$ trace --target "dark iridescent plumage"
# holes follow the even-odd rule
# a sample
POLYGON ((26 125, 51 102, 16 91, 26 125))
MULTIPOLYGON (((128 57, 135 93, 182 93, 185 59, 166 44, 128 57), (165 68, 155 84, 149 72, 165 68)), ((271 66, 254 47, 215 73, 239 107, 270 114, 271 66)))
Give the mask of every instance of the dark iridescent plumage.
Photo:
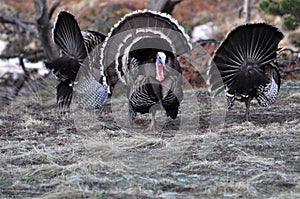
MULTIPOLYGON (((84 66, 86 69, 91 71, 96 70, 101 70, 99 59, 100 57, 100 53, 101 43, 105 40, 106 36, 98 32, 87 30, 81 31, 75 18, 73 15, 65 11, 61 11, 58 15, 54 26, 53 33, 53 38, 56 45, 61 49, 62 53, 61 57, 51 62, 46 62, 45 64, 47 68, 52 69, 59 81, 57 88, 57 102, 60 108, 64 109, 68 109, 70 105, 71 101, 73 97, 74 88, 73 87, 79 71, 84 66)), ((98 82, 101 78, 99 74, 96 78, 98 82)), ((79 87, 79 90, 83 90, 84 87, 79 87)), ((99 87, 98 90, 104 90, 99 87)), ((89 84, 85 82, 85 86, 89 84)), ((91 92, 90 95, 95 96, 91 92)), ((100 98, 99 102, 103 100, 100 98)), ((91 72, 94 74, 96 72, 91 72)))
POLYGON ((229 109, 232 107, 235 100, 245 102, 246 106, 246 111, 245 118, 247 122, 249 119, 249 113, 250 101, 254 98, 256 98, 261 106, 268 106, 274 102, 280 87, 280 77, 276 62, 278 46, 279 42, 283 39, 283 35, 277 28, 265 23, 257 23, 255 24, 250 24, 242 25, 231 31, 216 51, 213 59, 212 66, 209 72, 210 74, 210 81, 212 90, 218 93, 222 91, 225 88, 227 100, 227 105, 229 109), (221 74, 221 79, 217 77, 221 74))
POLYGON ((128 90, 129 110, 129 117, 132 122, 135 118, 137 113, 152 113, 153 117, 149 128, 153 130, 155 123, 154 116, 156 110, 160 109, 165 110, 167 115, 174 119, 177 117, 179 106, 183 96, 181 69, 177 60, 177 56, 191 49, 191 45, 189 42, 189 38, 184 32, 183 28, 169 15, 162 13, 146 10, 141 11, 136 11, 127 15, 118 22, 111 31, 103 45, 103 49, 101 63, 108 68, 106 70, 111 87, 113 88, 117 81, 120 80, 127 85, 128 90))

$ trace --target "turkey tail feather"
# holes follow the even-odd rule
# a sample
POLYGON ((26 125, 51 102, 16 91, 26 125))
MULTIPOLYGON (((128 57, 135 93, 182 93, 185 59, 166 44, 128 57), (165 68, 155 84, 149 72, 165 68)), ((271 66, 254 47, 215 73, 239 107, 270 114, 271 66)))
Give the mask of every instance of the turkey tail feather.
MULTIPOLYGON (((167 14, 148 10, 139 10, 126 15, 112 28, 103 45, 101 56, 101 64, 106 67, 106 71, 110 73, 108 76, 118 76, 118 78, 112 78, 112 80, 120 79, 124 83, 126 84, 126 80, 123 76, 129 68, 128 67, 128 57, 130 52, 141 49, 160 49, 174 53, 175 55, 179 55, 191 49, 191 45, 189 42, 189 38, 177 21, 167 14), (115 75, 113 72, 109 67, 115 67, 115 75)), ((110 82, 111 86, 117 83, 115 82, 110 82)))
POLYGON ((70 87, 68 82, 62 81, 57 86, 57 102, 59 109, 63 110, 63 111, 68 109, 72 99, 72 94, 73 90, 72 87, 70 87))
POLYGON ((57 88, 57 102, 60 108, 65 109, 69 108, 71 102, 73 89, 70 85, 75 81, 77 73, 80 67, 80 63, 83 62, 87 55, 86 49, 83 42, 83 38, 79 27, 73 15, 65 11, 61 11, 57 16, 53 31, 53 39, 55 43, 59 46, 62 51, 62 56, 51 62, 45 62, 46 67, 52 70, 53 68, 53 72, 60 81, 56 88, 57 88))
MULTIPOLYGON (((81 33, 83 37, 84 41, 84 44, 86 48, 88 53, 89 53, 93 50, 99 46, 100 48, 100 46, 107 36, 102 33, 98 32, 89 30, 82 30, 81 33)), ((99 55, 97 56, 100 56, 100 52, 99 55)))
POLYGON ((85 49, 83 37, 77 22, 74 16, 66 11, 62 11, 58 14, 57 18, 53 31, 53 39, 56 44, 60 47, 64 55, 72 56, 73 57, 80 62, 84 62, 83 61, 87 56, 86 47, 85 49))
POLYGON ((60 48, 62 52, 62 56, 55 60, 49 63, 45 63, 47 68, 54 69, 54 74, 59 78, 60 82, 57 86, 57 102, 60 108, 64 109, 68 109, 72 100, 76 97, 76 99, 84 108, 97 108, 104 104, 107 97, 107 86, 99 83, 101 77, 102 79, 102 83, 105 83, 105 78, 103 72, 103 68, 100 67, 99 61, 101 45, 106 36, 104 34, 89 30, 81 31, 75 17, 71 14, 65 11, 61 11, 58 15, 53 30, 53 40, 60 48), (95 69, 100 70, 99 76, 95 75, 95 69))
MULTIPOLYGON (((257 23, 253 24, 247 24, 239 26, 231 31, 216 51, 212 61, 216 65, 212 65, 209 72, 211 85, 215 83, 220 74, 224 84, 232 89, 236 90, 242 94, 249 92, 250 86, 248 85, 256 85, 265 84, 266 82, 263 75, 261 75, 264 70, 264 67, 274 61, 277 56, 278 44, 283 38, 283 34, 276 27, 263 23, 257 23), (220 73, 213 72, 213 67, 217 67, 220 73)), ((220 91, 220 88, 214 85, 211 87, 220 91)))

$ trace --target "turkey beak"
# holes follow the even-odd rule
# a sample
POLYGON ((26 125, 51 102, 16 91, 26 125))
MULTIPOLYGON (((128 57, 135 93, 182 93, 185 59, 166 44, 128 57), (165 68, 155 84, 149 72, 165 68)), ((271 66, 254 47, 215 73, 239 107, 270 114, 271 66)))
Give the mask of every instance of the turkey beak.
POLYGON ((165 59, 161 57, 159 57, 156 62, 156 80, 160 82, 164 80, 165 79, 163 70, 166 69, 165 59))

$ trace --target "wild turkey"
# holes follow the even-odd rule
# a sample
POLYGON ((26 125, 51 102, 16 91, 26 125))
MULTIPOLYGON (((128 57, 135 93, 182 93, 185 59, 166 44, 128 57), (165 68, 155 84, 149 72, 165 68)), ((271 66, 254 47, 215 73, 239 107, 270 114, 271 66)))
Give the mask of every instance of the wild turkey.
POLYGON ((268 106, 275 101, 279 91, 280 85, 280 75, 278 70, 276 61, 277 55, 278 45, 284 36, 277 28, 265 23, 257 23, 253 24, 247 24, 239 26, 229 33, 228 35, 216 51, 212 61, 212 66, 209 72, 210 74, 210 81, 212 90, 218 93, 222 91, 225 88, 227 103, 227 108, 230 109, 233 105, 235 100, 245 102, 246 107, 245 120, 249 122, 249 113, 250 103, 253 98, 256 98, 259 104, 264 107, 268 106), (221 74, 221 78, 217 77, 221 74))
POLYGON ((135 11, 123 17, 112 29, 104 43, 101 55, 101 62, 106 68, 107 80, 110 85, 112 90, 118 80, 122 81, 128 87, 127 94, 129 102, 128 107, 130 121, 133 122, 138 112, 142 114, 148 113, 152 113, 152 119, 148 129, 155 130, 155 114, 156 110, 165 110, 167 115, 174 119, 177 117, 179 106, 183 97, 181 69, 177 60, 177 56, 191 49, 189 38, 177 21, 167 14, 146 10, 135 11))
MULTIPOLYGON (((74 83, 78 77, 79 68, 83 74, 85 72, 85 76, 96 72, 91 72, 96 69, 100 70, 100 65, 99 61, 100 55, 101 44, 107 36, 98 32, 87 30, 81 31, 75 18, 73 15, 65 11, 61 11, 58 15, 53 30, 53 40, 60 48, 62 52, 62 56, 51 62, 46 62, 45 64, 47 68, 52 69, 59 81, 57 88, 57 102, 60 108, 64 110, 68 109, 72 100, 74 83)), ((96 78, 100 81, 101 73, 96 76, 87 78, 90 82, 84 81, 77 85, 77 89, 82 93, 90 88, 94 88, 81 97, 90 97, 97 101, 95 94, 99 97, 98 101, 99 105, 93 104, 97 107, 101 105, 104 99, 106 94, 101 94, 106 88, 97 84, 96 83, 96 78)))

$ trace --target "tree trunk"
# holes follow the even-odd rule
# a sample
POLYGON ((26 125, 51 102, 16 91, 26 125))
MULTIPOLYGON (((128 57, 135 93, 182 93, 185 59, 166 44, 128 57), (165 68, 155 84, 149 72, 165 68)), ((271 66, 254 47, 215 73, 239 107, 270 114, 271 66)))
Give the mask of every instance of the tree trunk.
POLYGON ((244 0, 244 4, 243 11, 245 19, 245 22, 248 23, 251 21, 251 16, 252 4, 252 0, 244 0))
POLYGON ((47 1, 45 0, 34 0, 35 10, 36 19, 37 23, 38 35, 39 33, 40 40, 44 48, 45 55, 49 62, 55 59, 59 56, 57 49, 54 44, 51 38, 52 38, 51 33, 51 26, 49 18, 49 16, 47 8, 47 1))
POLYGON ((180 3, 183 0, 150 0, 148 4, 148 8, 149 10, 153 10, 163 12, 170 14, 172 14, 172 12, 176 4, 180 3))

